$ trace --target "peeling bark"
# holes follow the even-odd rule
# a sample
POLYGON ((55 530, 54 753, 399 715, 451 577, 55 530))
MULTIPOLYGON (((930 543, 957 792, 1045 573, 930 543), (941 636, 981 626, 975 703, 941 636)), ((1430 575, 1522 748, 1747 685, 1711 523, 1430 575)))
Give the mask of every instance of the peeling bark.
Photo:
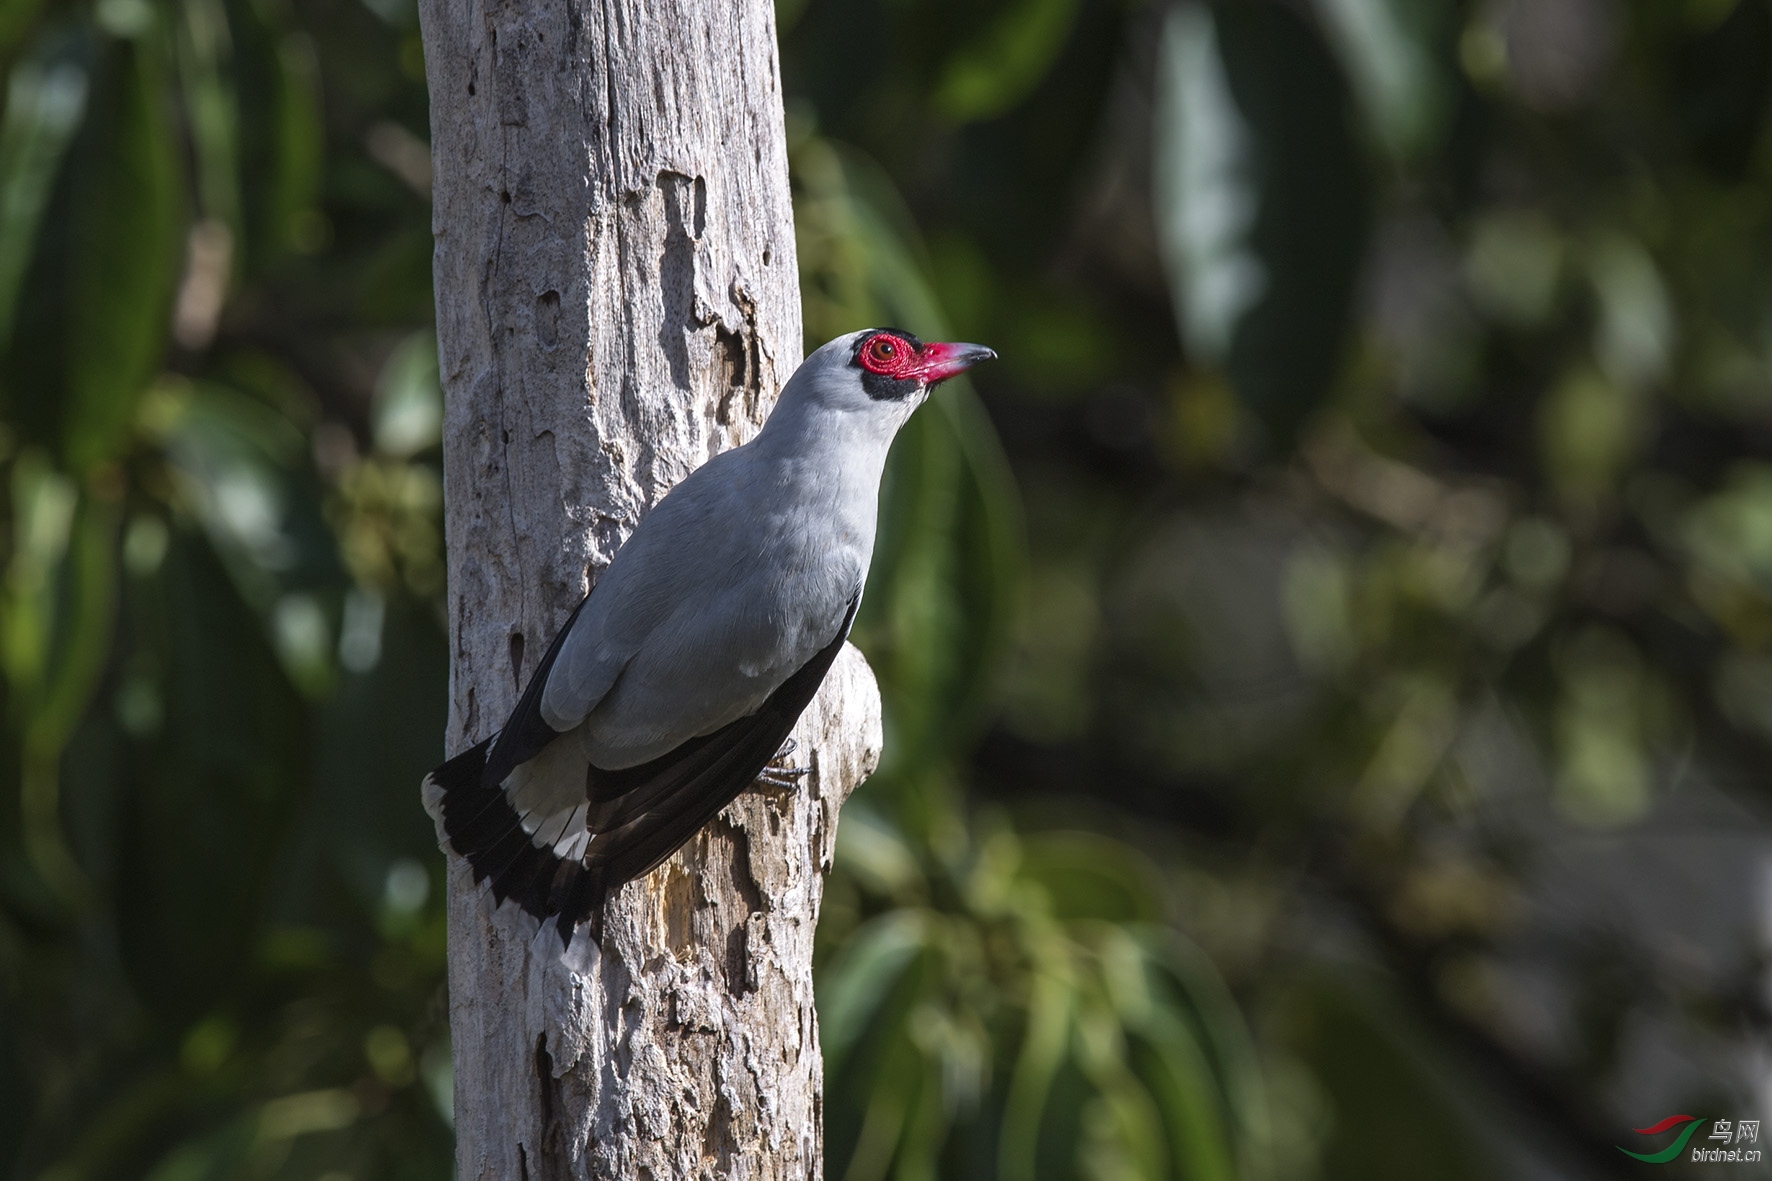
MULTIPOLYGON (((444 458, 452 669, 448 747, 458 750, 502 722, 550 638, 645 510, 701 461, 752 436, 801 354, 798 290, 773 11, 768 0, 420 0, 433 119, 435 272, 440 366, 446 400, 444 458)), ((612 898, 601 953, 569 965, 511 905, 495 910, 458 859, 449 864, 450 984, 460 1178, 818 1178, 821 1068, 811 982, 812 937, 841 802, 875 765, 881 742, 878 692, 864 660, 846 648, 795 733, 811 774, 797 792, 748 792, 657 871, 612 898)))

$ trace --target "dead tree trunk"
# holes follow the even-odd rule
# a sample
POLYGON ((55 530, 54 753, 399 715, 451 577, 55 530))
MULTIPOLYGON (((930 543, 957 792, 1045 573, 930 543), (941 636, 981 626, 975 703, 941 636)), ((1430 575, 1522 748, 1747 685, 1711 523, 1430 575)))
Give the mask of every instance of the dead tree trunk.
MULTIPOLYGON (((766 0, 420 0, 432 110, 437 331, 446 404, 444 453, 452 670, 448 747, 458 749, 499 726, 554 632, 647 508, 698 463, 753 434, 801 354, 798 288, 773 11, 766 0)), ((581 976, 530 942, 530 925, 508 905, 495 913, 460 861, 450 863, 449 935, 458 1173, 461 1178, 817 1178, 821 1173, 821 1068, 810 971, 813 934, 840 803, 873 766, 880 745, 878 693, 864 661, 846 649, 796 733, 812 774, 799 792, 744 795, 673 859, 611 900, 601 955, 581 976)))

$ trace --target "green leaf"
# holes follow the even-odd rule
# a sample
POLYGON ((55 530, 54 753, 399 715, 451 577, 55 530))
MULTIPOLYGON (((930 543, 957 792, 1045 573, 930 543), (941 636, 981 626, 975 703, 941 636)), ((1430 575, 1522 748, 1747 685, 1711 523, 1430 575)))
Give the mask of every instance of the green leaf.
POLYGON ((86 69, 57 50, 66 46, 59 37, 14 67, 8 80, 5 114, 0 123, 0 346, 11 337, 20 287, 38 241, 39 228, 62 160, 79 127, 86 108, 88 83, 86 69))
POLYGON ((1326 396, 1339 370, 1366 233, 1366 183, 1351 129, 1347 88, 1320 37, 1295 12, 1279 6, 1187 3, 1170 12, 1160 47, 1153 176, 1159 239, 1183 339, 1195 364, 1222 368, 1240 399, 1282 443, 1326 396))
POLYGON ((948 60, 931 98, 934 109, 957 123, 996 117, 1017 104, 1045 77, 1063 47, 1077 14, 1078 0, 1021 0, 1002 9, 982 35, 967 40, 948 60))
POLYGON ((235 242, 240 239, 241 203, 239 186, 240 136, 240 107, 228 69, 233 59, 233 37, 223 0, 183 0, 179 8, 183 19, 178 28, 178 71, 196 166, 198 203, 202 214, 226 227, 235 242))
POLYGON ((319 67, 312 44, 304 35, 287 31, 267 4, 243 4, 232 7, 235 64, 232 73, 236 91, 239 126, 252 132, 242 136, 238 145, 244 240, 249 265, 254 272, 295 249, 310 247, 324 164, 324 131, 319 90, 319 67))
POLYGON ((111 650, 117 593, 116 545, 121 517, 116 503, 85 497, 75 515, 68 557, 58 588, 60 601, 55 640, 40 697, 31 706, 24 730, 25 781, 22 792, 30 840, 40 865, 70 901, 84 901, 84 885, 68 851, 60 820, 60 759, 93 698, 111 650))
POLYGON ((0 656, 13 693, 35 701, 47 676, 59 600, 58 579, 70 542, 72 525, 78 501, 78 488, 63 474, 53 469, 41 451, 29 450, 17 457, 10 473, 12 511, 11 552, 6 571, 4 625, 0 632, 0 656))
MULTIPOLYGON (((855 1136, 853 1151, 849 1153, 847 1165, 841 1175, 844 1181, 878 1181, 886 1176, 900 1140, 908 1109, 920 1088, 923 1065, 906 1038, 897 1038, 885 1058, 876 1065, 865 1110, 855 1136)), ((843 1160, 840 1148, 833 1144, 833 1163, 843 1160)))
POLYGON ((166 720, 161 732, 138 746, 126 779, 130 802, 121 838, 118 880, 129 884, 116 898, 120 941, 131 987, 162 1021, 188 1022, 213 1009, 237 985, 255 947, 273 874, 310 778, 314 738, 309 712, 281 668, 263 629, 201 534, 176 530, 159 574, 133 591, 162 623, 152 653, 165 678, 166 720))
POLYGON ((13 464, 14 546, 0 608, 3 661, 12 709, 23 739, 18 749, 19 806, 27 849, 42 880, 70 907, 88 902, 86 883, 69 850, 61 825, 60 758, 93 695, 110 649, 116 588, 115 547, 119 515, 116 503, 79 496, 75 486, 33 450, 13 464))
POLYGON ((95 95, 90 152, 84 150, 75 207, 67 324, 73 346, 67 359, 69 400, 64 419, 64 454, 78 472, 116 454, 128 437, 139 399, 163 354, 173 293, 178 280, 184 206, 176 138, 165 107, 164 72, 150 38, 113 46, 114 64, 95 95))
POLYGON ((1438 145, 1449 121, 1456 93, 1453 57, 1453 15, 1446 0, 1315 0, 1339 56, 1345 62, 1369 124, 1392 155, 1404 159, 1420 156, 1438 145))
POLYGON ((879 1007, 928 938, 924 916, 913 910, 896 910, 867 923, 853 933, 836 959, 820 972, 816 989, 823 1049, 830 1071, 840 1070, 847 1053, 876 1014, 879 1007))
POLYGON ((1240 1177, 1227 1143, 1225 1114, 1218 1101, 1218 1089, 1209 1064, 1192 1032, 1171 1013, 1159 1012, 1139 1027, 1133 1058, 1161 1110, 1180 1176, 1203 1181, 1240 1177))
POLYGON ((1027 1006, 1027 1020, 1004 1102, 999 1144, 998 1176, 1004 1181, 1032 1181, 1036 1174, 1039 1131, 1049 1092, 1063 1062, 1075 998, 1069 971, 1034 971, 1027 1006))

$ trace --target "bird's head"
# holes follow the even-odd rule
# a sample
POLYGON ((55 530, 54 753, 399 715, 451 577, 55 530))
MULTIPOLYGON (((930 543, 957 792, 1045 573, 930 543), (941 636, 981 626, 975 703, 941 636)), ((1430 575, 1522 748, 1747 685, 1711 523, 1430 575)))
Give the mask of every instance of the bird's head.
POLYGON ((892 422, 894 431, 936 385, 996 356, 993 350, 977 344, 924 342, 909 332, 891 328, 873 328, 837 337, 810 354, 794 376, 789 387, 800 387, 810 399, 829 408, 860 413, 892 422))
POLYGON ((852 334, 848 339, 849 365, 856 373, 865 392, 875 401, 902 400, 919 394, 983 361, 995 359, 996 353, 986 346, 964 343, 924 343, 912 334, 897 329, 879 328, 852 334))

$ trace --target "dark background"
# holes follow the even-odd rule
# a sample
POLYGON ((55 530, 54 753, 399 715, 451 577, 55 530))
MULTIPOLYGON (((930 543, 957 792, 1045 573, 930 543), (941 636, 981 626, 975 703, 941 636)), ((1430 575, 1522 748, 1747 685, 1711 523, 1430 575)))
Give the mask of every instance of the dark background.
MULTIPOLYGON (((877 322, 995 346, 1003 361, 941 391, 895 449, 859 641, 888 699, 888 763, 846 809, 819 942, 831 1179, 1530 1178, 1765 1173, 1752 1165, 1637 1165, 1673 1138, 1631 1132, 1676 1112, 1738 1122, 1772 1115, 1772 776, 1772 0, 974 0, 781 0, 780 15, 808 342, 877 322)), ((10 0, 0 24, 0 1172, 21 1178, 444 1178, 451 1164, 440 859, 415 784, 441 754, 445 677, 426 98, 411 0, 10 0)))

